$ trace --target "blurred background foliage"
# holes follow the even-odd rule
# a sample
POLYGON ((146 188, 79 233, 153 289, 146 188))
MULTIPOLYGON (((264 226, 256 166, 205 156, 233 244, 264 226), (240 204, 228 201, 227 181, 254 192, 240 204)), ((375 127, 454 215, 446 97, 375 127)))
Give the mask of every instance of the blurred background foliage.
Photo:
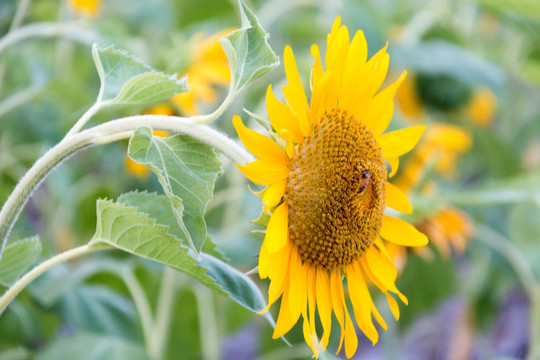
MULTIPOLYGON (((455 0, 373 1, 339 0, 326 1, 254 0, 249 3, 270 36, 270 43, 279 56, 287 43, 293 47, 306 85, 312 60, 308 49, 313 42, 325 47, 325 36, 338 13, 350 29, 363 29, 372 54, 390 41, 390 81, 405 69, 410 73, 397 96, 393 126, 397 128, 412 123, 427 123, 428 129, 417 149, 405 159, 396 176, 397 183, 412 196, 415 212, 412 219, 431 239, 429 248, 407 254, 403 248, 391 249, 401 271, 398 286, 410 299, 398 324, 392 324, 375 348, 362 336, 357 359, 447 359, 524 358, 530 345, 530 285, 516 271, 516 261, 532 271, 537 285, 540 274, 540 24, 540 2, 533 0, 455 0), (493 244, 493 239, 511 246, 510 254, 493 244)), ((0 55, 0 202, 4 202, 20 177, 36 159, 59 140, 95 100, 100 85, 91 56, 91 42, 126 49, 160 71, 182 75, 205 61, 197 57, 202 39, 240 25, 234 2, 222 0, 102 0, 96 8, 83 9, 84 1, 44 0, 31 2, 19 28, 45 22, 67 24, 81 30, 75 35, 50 38, 30 38, 3 49, 0 55)), ((20 294, 0 319, 0 359, 149 359, 139 316, 132 298, 133 278, 156 309, 163 266, 118 252, 94 255, 53 268, 20 294)), ((9 239, 18 239, 38 234, 43 244, 41 259, 88 242, 94 231, 96 198, 114 198, 133 189, 160 190, 157 180, 142 169, 133 169, 125 158, 127 143, 116 143, 84 151, 59 166, 34 193, 9 239)), ((292 348, 280 340, 271 340, 271 327, 261 318, 181 275, 175 279, 174 311, 164 353, 165 359, 303 359, 311 356, 299 329, 287 336, 292 348)), ((250 233, 261 208, 260 200, 247 191, 246 181, 231 162, 222 157, 225 173, 220 177, 206 216, 210 235, 235 267, 246 272, 255 266, 262 235, 250 233)), ((214 126, 234 137, 230 119, 234 113, 247 118, 242 107, 266 117, 264 94, 269 82, 277 90, 284 82, 284 71, 280 67, 244 91, 214 126)), ((98 113, 93 123, 156 110, 155 105, 166 106, 158 111, 186 115, 190 111, 173 99, 165 104, 151 104, 147 107, 119 106, 98 113)), ((1 0, 0 5, 0 35, 9 34, 16 11, 26 0, 1 0)), ((196 103, 203 114, 214 109, 226 93, 226 81, 209 82, 214 95, 196 103)))

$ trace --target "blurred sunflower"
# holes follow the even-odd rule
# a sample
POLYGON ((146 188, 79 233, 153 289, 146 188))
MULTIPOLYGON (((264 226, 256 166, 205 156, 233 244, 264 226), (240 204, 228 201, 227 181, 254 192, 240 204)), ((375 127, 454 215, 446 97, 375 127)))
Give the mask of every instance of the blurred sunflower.
POLYGON ((384 214, 386 206, 404 213, 412 213, 412 208, 405 194, 387 181, 386 159, 395 170, 399 163, 398 158, 412 149, 421 137, 426 126, 415 126, 383 134, 392 119, 394 95, 406 74, 380 92, 390 61, 385 47, 367 61, 367 44, 362 31, 357 31, 351 43, 347 27, 341 25, 338 16, 327 39, 326 72, 322 66, 318 46, 312 45, 311 52, 315 60, 311 73, 311 99, 309 105, 298 71, 292 50, 288 45, 284 51, 284 64, 288 85, 283 88, 286 104, 278 102, 269 85, 266 100, 268 113, 273 130, 271 139, 245 127, 238 115, 233 118, 233 123, 242 142, 259 159, 239 168, 251 181, 267 186, 262 197, 265 211, 272 210, 259 256, 259 273, 261 278, 270 278, 269 303, 265 311, 281 297, 281 305, 273 337, 278 338, 288 332, 302 315, 304 338, 316 356, 328 346, 333 312, 342 331, 337 353, 344 344, 346 357, 353 357, 359 342, 353 320, 374 345, 378 340, 378 333, 371 316, 386 330, 387 326, 376 307, 368 289, 369 280, 384 293, 395 318, 399 319, 399 307, 394 295, 407 305, 407 299, 395 286, 397 271, 385 248, 386 241, 407 246, 424 246, 427 242, 426 236, 401 219, 384 214), (316 308, 323 328, 320 343, 316 330, 316 308), (345 293, 352 303, 353 314, 349 313, 345 293), (346 278, 348 293, 343 287, 346 278))
MULTIPOLYGON (((128 173, 142 180, 147 179, 150 173, 150 171, 147 166, 138 163, 129 158, 126 153, 125 160, 125 167, 128 173)), ((147 115, 165 115, 169 116, 176 115, 174 111, 170 106, 163 104, 155 106, 149 109, 144 113, 147 115)), ((159 130, 155 130, 151 133, 155 136, 160 137, 168 137, 169 133, 165 131, 159 130)))
POLYGON ((232 29, 227 29, 211 36, 205 39, 202 33, 197 34, 190 40, 190 44, 188 47, 192 49, 191 53, 190 64, 187 68, 186 73, 188 77, 189 91, 174 96, 171 100, 179 109, 183 115, 190 116, 196 115, 202 113, 199 104, 202 103, 209 105, 217 102, 217 92, 214 86, 227 86, 230 82, 230 73, 228 60, 219 40, 222 37, 229 33, 232 29))
MULTIPOLYGON (((437 174, 448 177, 454 176, 457 171, 455 166, 457 159, 471 147, 472 141, 471 136, 458 126, 440 123, 430 125, 425 134, 422 141, 415 150, 403 171, 394 183, 403 191, 408 193, 414 190, 419 191, 433 191, 433 182, 425 182, 424 178, 432 171, 437 174), (417 188, 422 185, 422 189, 417 188)), ((415 225, 420 231, 427 235, 443 257, 448 258, 451 253, 451 247, 458 254, 462 254, 466 246, 466 241, 472 233, 472 227, 467 215, 459 209, 449 206, 441 210, 431 213, 417 221, 415 225)), ((404 266, 406 259, 406 251, 404 247, 389 245, 388 250, 398 270, 404 266)), ((426 260, 433 258, 432 254, 428 247, 414 250, 426 260)))
POLYGON ((425 112, 425 108, 429 106, 446 111, 452 111, 456 110, 461 111, 463 115, 475 124, 484 128, 490 125, 495 117, 498 105, 496 96, 489 87, 482 86, 472 90, 468 86, 457 80, 448 76, 438 75, 415 75, 407 78, 397 92, 396 99, 401 112, 408 120, 417 121, 421 120, 425 112))
POLYGON ((80 15, 84 16, 93 17, 97 15, 100 9, 101 5, 101 0, 69 0, 69 3, 73 11, 76 15, 80 15))

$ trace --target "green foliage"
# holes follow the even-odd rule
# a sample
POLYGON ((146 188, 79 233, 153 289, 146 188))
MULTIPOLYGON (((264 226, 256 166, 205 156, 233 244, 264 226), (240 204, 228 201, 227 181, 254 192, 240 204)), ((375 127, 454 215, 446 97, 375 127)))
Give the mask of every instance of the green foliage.
POLYGON ((96 233, 90 242, 91 246, 98 246, 108 245, 130 253, 162 263, 188 275, 210 288, 219 292, 223 292, 213 279, 206 275, 206 269, 198 266, 196 260, 188 254, 188 249, 182 246, 180 241, 168 233, 168 227, 157 223, 145 213, 138 212, 137 208, 128 206, 124 204, 107 200, 97 200, 97 222, 96 233))
POLYGON ((107 101, 114 104, 135 104, 153 102, 167 99, 177 94, 187 90, 186 81, 186 76, 178 80, 176 75, 166 75, 153 69, 139 60, 130 55, 126 52, 121 50, 116 50, 112 47, 101 49, 94 45, 92 52, 97 70, 101 81, 100 100, 107 101))
POLYGON ((41 244, 38 237, 36 236, 31 238, 28 238, 11 243, 6 246, 0 260, 0 285, 9 286, 17 280, 35 261, 41 252, 41 244))
POLYGON ((83 360, 112 360, 121 359, 144 360, 150 360, 151 358, 141 346, 121 338, 104 335, 100 335, 83 332, 71 337, 59 339, 36 357, 36 360, 78 359, 83 360))
POLYGON ((272 49, 269 45, 267 40, 269 35, 264 31, 257 18, 249 8, 241 1, 239 1, 240 12, 242 21, 242 27, 232 32, 220 40, 227 55, 231 70, 231 88, 234 92, 238 92, 255 80, 267 73, 279 64, 279 60, 272 49))
POLYGON ((148 127, 139 127, 131 139, 129 145, 128 154, 134 161, 147 166, 157 175, 159 181, 171 203, 175 219, 183 234, 179 239, 186 239, 195 253, 199 253, 206 238, 206 225, 204 219, 204 213, 208 202, 213 196, 214 185, 217 177, 221 172, 220 164, 213 150, 208 146, 199 141, 184 135, 178 135, 167 138, 152 137, 152 130, 148 127))

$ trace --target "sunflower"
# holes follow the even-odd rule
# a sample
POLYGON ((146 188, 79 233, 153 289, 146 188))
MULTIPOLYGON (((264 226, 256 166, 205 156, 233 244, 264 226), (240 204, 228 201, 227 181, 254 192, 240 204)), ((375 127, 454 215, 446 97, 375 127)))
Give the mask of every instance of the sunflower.
POLYGON ((393 112, 393 98, 406 73, 383 90, 379 90, 386 76, 389 62, 386 46, 367 61, 367 44, 362 31, 357 31, 351 42, 347 26, 342 26, 338 16, 327 39, 324 71, 318 46, 312 45, 311 52, 315 60, 311 73, 311 98, 308 102, 291 47, 285 46, 284 63, 288 85, 283 88, 286 104, 277 100, 270 85, 267 90, 266 103, 272 129, 270 138, 245 127, 238 115, 233 118, 233 123, 241 141, 259 159, 238 168, 253 182, 267 186, 262 195, 263 209, 271 212, 259 257, 259 276, 270 280, 268 308, 281 297, 281 306, 272 338, 279 338, 289 331, 302 316, 304 339, 316 356, 329 344, 333 313, 341 329, 338 354, 344 344, 345 354, 349 359, 355 353, 358 343, 355 323, 374 344, 378 341, 378 330, 374 325, 372 317, 386 330, 387 325, 375 305, 367 285, 371 282, 384 293, 394 317, 399 319, 399 308, 395 295, 406 305, 408 300, 395 286, 397 272, 385 248, 385 241, 407 246, 424 246, 428 238, 404 220, 384 214, 386 207, 405 213, 412 213, 412 208, 405 194, 387 181, 386 160, 394 173, 399 163, 399 157, 412 149, 421 137, 426 126, 415 126, 383 134, 390 122, 393 112), (319 341, 315 319, 317 312, 322 326, 322 336, 319 341), (347 296, 352 304, 352 312, 347 305, 347 296))
POLYGON ((199 107, 200 103, 211 104, 217 102, 217 92, 214 86, 227 86, 230 82, 230 71, 227 57, 219 41, 220 38, 228 34, 233 29, 227 29, 206 38, 202 33, 195 34, 190 41, 190 47, 192 48, 190 65, 187 68, 186 72, 190 89, 189 91, 178 94, 171 99, 174 104, 179 108, 184 115, 191 116, 202 113, 199 107))

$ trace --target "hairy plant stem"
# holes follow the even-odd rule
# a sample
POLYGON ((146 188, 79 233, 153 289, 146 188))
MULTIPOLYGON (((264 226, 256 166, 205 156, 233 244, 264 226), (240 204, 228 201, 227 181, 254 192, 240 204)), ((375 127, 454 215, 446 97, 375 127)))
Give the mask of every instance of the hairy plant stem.
POLYGON ((536 279, 532 270, 528 264, 527 261, 511 242, 496 231, 485 225, 478 223, 473 225, 478 239, 491 247, 499 253, 514 269, 521 282, 523 287, 529 298, 530 304, 530 314, 529 318, 530 334, 530 343, 526 360, 537 360, 540 355, 540 284, 536 279))
MULTIPOLYGON (((150 352, 154 335, 155 324, 150 305, 147 297, 142 287, 133 272, 132 268, 126 268, 121 275, 122 278, 129 291, 141 320, 141 322, 146 349, 150 352)), ((155 359, 160 359, 155 357, 151 357, 155 359)))
POLYGON ((0 53, 10 46, 28 38, 33 38, 37 37, 41 38, 52 37, 62 37, 86 44, 90 45, 96 41, 96 35, 93 33, 80 27, 73 23, 64 23, 45 22, 41 23, 36 23, 16 28, 0 39, 0 53))
POLYGON ((201 345, 202 359, 207 360, 219 360, 220 346, 219 336, 217 331, 217 327, 212 297, 212 292, 207 288, 199 284, 194 284, 194 293, 197 300, 199 320, 200 338, 201 345))
POLYGON ((177 288, 178 272, 166 266, 163 271, 159 294, 158 297, 156 313, 156 320, 153 334, 152 345, 148 350, 149 354, 156 359, 163 359, 165 354, 166 345, 168 341, 171 322, 173 315, 172 313, 177 292, 177 288))
POLYGON ((84 255, 97 250, 102 250, 109 249, 109 247, 99 246, 101 247, 91 247, 88 245, 84 245, 61 253, 45 261, 27 273, 16 282, 4 293, 0 299, 0 316, 5 309, 18 293, 24 289, 27 285, 46 271, 56 265, 82 255, 84 255))
POLYGON ((140 115, 114 120, 97 126, 65 138, 37 161, 23 177, 5 203, 0 211, 0 257, 12 227, 26 202, 33 191, 55 166, 79 150, 98 144, 104 144, 128 138, 136 128, 142 125, 147 125, 153 128, 173 132, 177 132, 189 135, 206 143, 227 156, 239 164, 244 164, 252 160, 252 156, 234 141, 222 133, 206 125, 194 124, 188 119, 163 115, 140 115))

